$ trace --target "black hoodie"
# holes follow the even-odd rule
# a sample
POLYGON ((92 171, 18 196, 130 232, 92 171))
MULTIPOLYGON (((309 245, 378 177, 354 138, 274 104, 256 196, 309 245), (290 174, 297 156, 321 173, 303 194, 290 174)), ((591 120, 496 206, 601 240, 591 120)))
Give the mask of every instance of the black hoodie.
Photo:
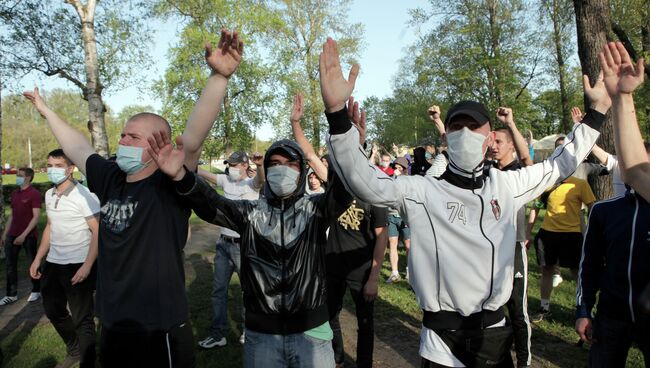
POLYGON ((280 198, 275 195, 267 182, 264 189, 264 196, 257 201, 230 200, 221 196, 202 180, 189 172, 177 185, 178 192, 194 205, 195 212, 203 220, 232 229, 241 235, 241 278, 246 313, 245 324, 247 329, 270 334, 290 334, 303 332, 321 325, 329 320, 326 299, 326 283, 325 262, 326 230, 330 222, 335 219, 351 205, 352 198, 335 174, 325 194, 309 196, 305 194, 306 168, 304 154, 297 144, 291 141, 285 140, 274 143, 268 150, 263 163, 267 173, 270 155, 279 151, 300 161, 301 170, 296 191, 286 198, 280 198))

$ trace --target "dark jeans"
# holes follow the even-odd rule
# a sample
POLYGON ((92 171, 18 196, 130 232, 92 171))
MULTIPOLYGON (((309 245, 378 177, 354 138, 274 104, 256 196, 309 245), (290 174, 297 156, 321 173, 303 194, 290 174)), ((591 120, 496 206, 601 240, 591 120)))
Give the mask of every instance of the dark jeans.
POLYGON ((195 362, 193 337, 191 323, 188 321, 167 331, 154 331, 150 332, 140 331, 121 331, 102 328, 100 338, 100 360, 102 368, 174 367, 195 367, 195 362))
POLYGON ((327 286, 328 296, 328 308, 330 316, 330 323, 334 336, 332 342, 336 364, 344 363, 344 347, 342 334, 339 319, 339 315, 342 308, 344 294, 348 286, 355 305, 355 309, 358 327, 357 346, 357 357, 356 362, 358 368, 372 367, 373 360, 374 340, 374 322, 373 318, 374 310, 374 302, 367 302, 363 296, 363 282, 350 282, 342 278, 332 275, 328 275, 328 282, 327 286))
POLYGON ((42 265, 42 293, 44 310, 46 315, 66 345, 68 354, 72 356, 80 355, 81 367, 93 367, 96 359, 96 346, 95 326, 93 316, 94 305, 93 292, 95 281, 95 275, 94 271, 83 281, 73 286, 70 281, 82 264, 69 264, 63 265, 46 262, 42 265), (70 313, 67 308, 69 305, 70 313))
POLYGON ((605 317, 601 315, 597 315, 594 321, 594 332, 593 336, 596 341, 592 344, 589 355, 589 367, 625 367, 628 352, 633 342, 636 342, 639 349, 643 354, 646 368, 650 363, 650 333, 648 323, 636 323, 617 320, 605 317))
POLYGON ((529 318, 527 311, 527 258, 526 251, 521 242, 516 242, 516 250, 515 254, 513 290, 510 298, 506 305, 507 307, 513 330, 516 355, 517 359, 517 366, 523 367, 531 365, 531 355, 530 351, 531 337, 531 330, 529 318))
MULTIPOLYGON (((225 240, 221 239, 216 243, 216 253, 214 259, 214 275, 212 297, 213 315, 212 322, 209 333, 210 336, 218 340, 227 335, 228 329, 228 289, 232 276, 233 272, 237 272, 241 280, 241 261, 239 244, 223 241, 225 240)), ((245 312, 242 306, 242 333, 244 324, 244 316, 245 312)))
MULTIPOLYGON (((21 248, 24 248, 29 261, 30 266, 35 257, 37 250, 37 240, 35 236, 30 236, 26 237, 22 245, 14 245, 15 236, 7 236, 5 243, 5 248, 7 267, 7 281, 6 296, 17 296, 18 282, 18 274, 17 270, 18 256, 21 248)), ((32 285, 32 292, 40 292, 40 280, 36 279, 31 279, 32 285)), ((29 271, 25 269, 25 274, 29 275, 29 271)))

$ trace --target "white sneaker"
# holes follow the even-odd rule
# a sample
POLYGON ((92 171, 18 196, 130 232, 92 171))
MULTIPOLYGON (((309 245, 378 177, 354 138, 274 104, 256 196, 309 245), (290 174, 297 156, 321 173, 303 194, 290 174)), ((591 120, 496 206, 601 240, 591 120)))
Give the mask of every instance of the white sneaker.
POLYGON ((39 300, 41 297, 41 293, 39 292, 32 292, 28 298, 28 302, 33 302, 39 300))
POLYGON ((399 273, 392 273, 388 278, 386 281, 387 284, 391 284, 397 282, 401 280, 399 273))
POLYGON ((0 300, 0 306, 8 305, 13 303, 17 301, 18 300, 17 296, 6 296, 0 300))
POLYGON ((212 337, 213 336, 209 336, 204 339, 198 342, 198 345, 202 348, 206 349, 210 349, 216 346, 217 346, 221 347, 226 346, 227 342, 225 337, 220 337, 222 338, 218 340, 212 337))
POLYGON ((239 339, 239 343, 243 345, 245 342, 245 332, 242 332, 242 333, 239 339))
POLYGON ((552 284, 553 288, 557 287, 558 286, 563 282, 563 278, 558 274, 554 274, 552 278, 552 284))

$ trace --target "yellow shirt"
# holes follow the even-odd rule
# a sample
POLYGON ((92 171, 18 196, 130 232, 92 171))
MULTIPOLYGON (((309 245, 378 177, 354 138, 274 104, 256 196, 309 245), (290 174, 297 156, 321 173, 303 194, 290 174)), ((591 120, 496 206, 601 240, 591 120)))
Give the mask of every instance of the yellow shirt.
POLYGON ((541 226, 544 230, 555 232, 581 232, 580 219, 580 214, 582 203, 589 205, 595 201, 595 197, 588 183, 584 180, 573 177, 570 177, 550 193, 547 204, 547 211, 541 226))

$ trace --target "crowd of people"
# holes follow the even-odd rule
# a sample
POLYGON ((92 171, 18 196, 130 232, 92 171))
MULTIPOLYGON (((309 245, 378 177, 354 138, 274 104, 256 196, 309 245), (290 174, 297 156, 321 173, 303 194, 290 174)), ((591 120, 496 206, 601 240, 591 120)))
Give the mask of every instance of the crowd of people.
POLYGON ((366 114, 352 96, 359 68, 353 65, 347 80, 343 77, 336 42, 328 38, 320 57, 320 85, 328 124, 327 155, 315 151, 301 129, 303 97, 295 95, 290 120, 295 140, 277 140, 263 155, 235 152, 227 157, 225 174, 215 174, 197 168, 203 143, 218 115, 228 82, 241 61, 244 46, 237 33, 223 30, 216 50, 206 45, 206 60, 211 73, 182 134, 172 142, 170 124, 154 113, 137 113, 125 124, 114 161, 98 156, 85 138, 47 106, 36 89, 25 94, 45 119, 61 147, 48 155, 48 177, 55 186, 44 195, 48 221, 38 247, 36 230, 42 197, 30 184, 35 174, 28 168, 18 170, 18 189, 11 195, 12 213, 2 238, 7 254, 7 293, 0 306, 17 302, 17 255, 23 246, 32 260, 29 272, 33 285, 28 301, 42 300, 46 314, 67 347, 67 366, 79 361, 82 367, 92 367, 98 359, 102 367, 194 367, 194 341, 185 286, 183 249, 187 241, 190 212, 221 228, 215 247, 211 326, 197 346, 207 350, 228 344, 228 286, 234 271, 240 276, 243 302, 241 338, 244 367, 341 367, 345 357, 339 314, 348 288, 354 304, 358 327, 356 362, 359 367, 373 366, 374 306, 385 252, 388 247, 391 272, 385 283, 400 282, 398 244, 404 244, 408 260, 405 275, 423 312, 419 349, 422 367, 524 367, 531 365, 531 322, 549 317, 551 290, 560 282, 559 267, 569 268, 578 281, 575 329, 582 340, 591 342, 589 367, 623 367, 631 344, 635 342, 649 363, 650 272, 645 265, 650 256, 650 146, 643 144, 634 112, 633 92, 643 81, 643 61, 633 64, 621 43, 604 45, 600 57, 602 73, 593 84, 585 76, 584 89, 590 107, 585 115, 574 109, 574 126, 549 157, 534 164, 529 142, 516 127, 513 110, 501 106, 494 114, 477 101, 458 101, 443 115, 438 105, 427 111, 444 141, 442 151, 431 144, 395 156, 366 141, 366 114), (527 306, 528 249, 533 247, 542 270, 540 307, 530 319, 527 306), (612 174, 617 194, 597 202, 585 176, 612 174), (611 109, 617 157, 595 146, 605 116, 611 109), (542 207, 547 211, 538 234, 531 240, 532 228, 542 207), (88 188, 73 180, 75 166, 87 177, 88 188), (101 324, 97 360, 94 316, 101 324), (601 164, 583 162, 591 152, 601 164), (220 195, 208 182, 224 191, 220 195))

